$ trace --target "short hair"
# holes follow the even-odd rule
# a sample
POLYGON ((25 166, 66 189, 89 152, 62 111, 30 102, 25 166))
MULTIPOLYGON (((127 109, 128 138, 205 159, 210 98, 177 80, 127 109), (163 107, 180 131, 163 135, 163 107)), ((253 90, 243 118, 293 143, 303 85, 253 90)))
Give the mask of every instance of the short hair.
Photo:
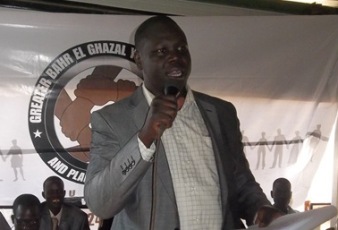
POLYGON ((135 33, 134 40, 136 49, 138 49, 141 43, 147 36, 147 34, 150 30, 152 26, 159 24, 165 25, 169 25, 175 27, 179 30, 185 35, 183 31, 175 21, 171 18, 167 16, 163 15, 159 15, 148 18, 147 20, 146 20, 141 24, 140 24, 135 33))
POLYGON ((26 207, 30 207, 37 206, 40 210, 40 202, 38 198, 35 195, 31 194, 24 194, 20 195, 14 200, 13 205, 13 213, 15 216, 18 206, 20 205, 26 207))
POLYGON ((44 190, 47 183, 52 182, 57 182, 61 184, 64 189, 64 183, 62 179, 57 176, 51 176, 49 177, 44 181, 43 186, 43 190, 44 190))
POLYGON ((290 188, 288 189, 291 189, 291 185, 290 181, 285 178, 280 178, 276 179, 273 183, 273 190, 276 186, 280 185, 287 186, 290 188))

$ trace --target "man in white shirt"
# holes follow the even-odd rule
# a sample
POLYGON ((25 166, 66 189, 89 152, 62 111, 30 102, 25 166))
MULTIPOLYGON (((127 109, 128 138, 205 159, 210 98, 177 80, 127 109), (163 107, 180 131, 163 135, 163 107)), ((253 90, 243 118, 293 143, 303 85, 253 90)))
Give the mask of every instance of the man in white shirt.
POLYGON ((111 229, 128 230, 162 229, 201 230, 233 229, 243 227, 241 218, 252 224, 256 211, 263 205, 270 204, 251 172, 244 154, 238 120, 234 106, 230 103, 192 90, 188 87, 187 82, 191 69, 191 59, 186 38, 184 32, 170 17, 157 16, 149 18, 139 26, 135 34, 135 63, 142 73, 144 82, 131 96, 93 113, 91 122, 92 128, 92 140, 90 160, 87 171, 85 186, 85 199, 88 206, 96 215, 104 219, 115 216, 111 229))
POLYGON ((56 176, 50 176, 44 182, 42 195, 47 201, 42 203, 42 214, 41 221, 40 230, 45 230, 49 229, 54 230, 89 230, 89 227, 87 214, 77 207, 64 202, 65 193, 63 180, 56 176))

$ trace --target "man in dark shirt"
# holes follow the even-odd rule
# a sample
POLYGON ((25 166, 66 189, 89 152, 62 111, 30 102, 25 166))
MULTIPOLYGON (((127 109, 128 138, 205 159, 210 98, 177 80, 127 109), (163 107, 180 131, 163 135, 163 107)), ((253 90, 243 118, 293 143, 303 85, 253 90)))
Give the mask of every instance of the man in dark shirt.
POLYGON ((70 229, 75 230, 89 230, 88 218, 87 214, 77 207, 73 205, 68 204, 64 202, 65 193, 63 180, 56 176, 51 176, 45 180, 43 186, 43 190, 42 195, 47 201, 42 203, 42 212, 41 225, 40 230, 55 229, 62 230, 66 230, 70 229))
POLYGON ((290 214, 298 212, 298 211, 292 209, 289 205, 292 196, 291 185, 290 181, 285 178, 277 178, 273 183, 273 188, 271 192, 271 197, 273 198, 274 202, 273 206, 281 211, 285 214, 290 214))
MULTIPOLYGON (((40 203, 39 199, 35 196, 31 194, 22 194, 15 199, 13 205, 13 211, 12 220, 14 224, 14 229, 17 230, 39 230, 41 213, 40 204, 40 203)), ((6 229, 6 226, 1 226, 0 225, 1 229, 6 229)))

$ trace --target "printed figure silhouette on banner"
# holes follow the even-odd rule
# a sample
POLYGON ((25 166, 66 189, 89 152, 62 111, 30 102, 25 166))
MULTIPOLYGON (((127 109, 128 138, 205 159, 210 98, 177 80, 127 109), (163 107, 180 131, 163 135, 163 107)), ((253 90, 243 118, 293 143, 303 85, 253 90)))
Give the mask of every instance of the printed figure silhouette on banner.
MULTIPOLYGON (((2 152, 0 148, 0 154, 3 161, 4 163, 5 161, 5 157, 4 157, 2 152)), ((1 178, 0 181, 3 181, 1 178)))
POLYGON ((288 148, 287 144, 289 143, 286 140, 284 135, 282 134, 281 129, 279 129, 277 130, 277 134, 275 137, 273 142, 271 146, 271 150, 272 149, 274 145, 275 148, 274 153, 274 157, 272 166, 269 168, 275 168, 278 162, 278 167, 280 168, 282 167, 283 155, 284 146, 285 144, 287 149, 288 148))
POLYGON ((289 145, 292 144, 288 161, 288 166, 292 165, 296 163, 298 159, 298 156, 302 146, 303 140, 300 135, 300 133, 301 132, 297 131, 295 133, 296 136, 290 141, 289 140, 289 145))
POLYGON ((252 145, 249 140, 247 136, 244 135, 244 130, 241 131, 242 137, 242 142, 244 146, 243 149, 244 153, 247 154, 246 147, 247 146, 248 146, 252 149, 253 149, 252 145))
POLYGON ((310 138, 309 144, 310 148, 311 162, 312 162, 314 155, 315 152, 318 145, 320 141, 320 140, 327 141, 328 141, 328 137, 326 137, 322 136, 321 131, 321 124, 317 124, 316 129, 313 131, 306 134, 306 138, 310 138))
POLYGON ((262 164, 262 169, 266 168, 265 167, 265 163, 266 149, 267 148, 270 150, 269 148, 267 139, 265 137, 266 132, 262 132, 261 134, 261 138, 259 140, 255 145, 256 146, 258 146, 257 153, 257 157, 256 170, 258 170, 260 166, 260 161, 262 164))
POLYGON ((12 146, 7 154, 5 158, 5 160, 9 157, 11 156, 11 160, 10 158, 11 164, 12 169, 13 167, 14 175, 15 177, 13 181, 17 181, 18 179, 18 173, 17 171, 19 170, 22 180, 25 180, 23 170, 23 156, 21 148, 17 145, 17 140, 15 139, 13 140, 12 141, 12 146))
POLYGON ((5 162, 5 157, 4 157, 2 152, 0 148, 0 154, 3 161, 5 162))

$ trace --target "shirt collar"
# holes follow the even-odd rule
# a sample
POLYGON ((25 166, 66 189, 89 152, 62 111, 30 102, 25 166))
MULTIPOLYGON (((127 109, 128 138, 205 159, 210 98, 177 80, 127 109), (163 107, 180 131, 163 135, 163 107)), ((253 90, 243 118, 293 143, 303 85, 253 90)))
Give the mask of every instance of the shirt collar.
MULTIPOLYGON (((191 89, 188 85, 186 86, 187 90, 187 94, 185 99, 184 104, 182 108, 183 109, 187 106, 194 102, 195 100, 191 89)), ((146 88, 144 84, 142 84, 142 87, 143 93, 145 97, 148 104, 149 105, 150 105, 155 96, 146 88)))
POLYGON ((50 215, 53 219, 53 217, 58 219, 58 220, 60 224, 61 214, 62 216, 63 206, 60 211, 57 215, 55 215, 49 210, 50 215))

